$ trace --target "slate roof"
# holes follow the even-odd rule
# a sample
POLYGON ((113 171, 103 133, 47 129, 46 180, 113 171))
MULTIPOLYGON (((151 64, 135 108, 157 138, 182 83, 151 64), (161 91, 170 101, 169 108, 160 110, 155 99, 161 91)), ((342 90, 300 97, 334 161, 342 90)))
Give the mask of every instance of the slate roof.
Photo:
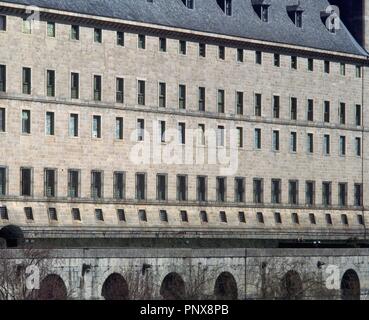
POLYGON ((366 51, 359 45, 343 24, 341 29, 335 34, 330 33, 326 28, 321 19, 321 12, 325 10, 329 4, 328 0, 267 0, 270 5, 269 23, 262 22, 253 9, 252 0, 232 0, 233 16, 226 16, 218 5, 216 0, 195 0, 195 9, 188 9, 181 0, 155 0, 151 3, 146 0, 6 0, 2 2, 26 5, 33 5, 43 8, 55 9, 72 12, 104 17, 114 18, 206 32, 293 45, 359 55, 368 55, 366 51), (287 11, 287 7, 300 4, 303 9, 303 28, 296 27, 289 17, 287 11))

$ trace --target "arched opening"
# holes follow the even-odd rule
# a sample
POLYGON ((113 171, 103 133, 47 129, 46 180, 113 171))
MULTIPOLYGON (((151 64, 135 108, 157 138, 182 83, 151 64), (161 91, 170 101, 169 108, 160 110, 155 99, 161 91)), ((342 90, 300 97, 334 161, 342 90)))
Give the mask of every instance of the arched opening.
POLYGON ((23 245, 24 241, 24 235, 22 230, 20 227, 13 225, 9 225, 4 227, 0 230, 0 238, 1 238, 5 239, 7 247, 10 248, 15 248, 23 245))
POLYGON ((217 300, 237 300, 238 298, 238 290, 236 281, 232 274, 231 274, 227 272, 222 272, 219 276, 216 281, 214 291, 215 296, 217 300))
POLYGON ((281 286, 282 292, 282 297, 280 298, 287 300, 301 300, 303 297, 303 286, 301 278, 299 274, 295 271, 288 271, 282 280, 281 286))
POLYGON ((37 300, 67 300, 68 296, 67 293, 67 289, 64 282, 60 276, 54 274, 46 276, 41 282, 37 297, 37 300))
POLYGON ((181 276, 176 273, 169 273, 164 279, 161 286, 160 293, 164 300, 184 300, 186 295, 185 284, 181 276))
POLYGON ((354 270, 350 269, 350 270, 346 271, 342 278, 341 285, 341 296, 342 300, 360 300, 360 282, 359 278, 357 274, 354 270))
POLYGON ((109 276, 105 281, 102 288, 102 294, 101 292, 102 298, 103 296, 105 300, 129 300, 129 292, 128 285, 124 277, 117 273, 114 273, 109 276))

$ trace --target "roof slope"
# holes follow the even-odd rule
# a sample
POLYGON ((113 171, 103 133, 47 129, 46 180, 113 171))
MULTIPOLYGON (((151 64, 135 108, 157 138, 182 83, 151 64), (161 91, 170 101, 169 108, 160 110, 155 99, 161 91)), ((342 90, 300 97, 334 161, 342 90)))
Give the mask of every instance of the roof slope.
POLYGON ((217 0, 195 0, 195 9, 188 9, 181 0, 155 0, 151 3, 146 0, 5 0, 4 2, 27 5, 34 5, 40 7, 113 18, 142 22, 206 32, 295 45, 338 52, 360 55, 367 55, 366 51, 359 45, 344 26, 335 34, 329 32, 321 20, 320 13, 326 9, 329 4, 328 0, 300 0, 301 6, 304 10, 303 15, 303 28, 297 28, 287 14, 287 6, 297 5, 299 0, 271 0, 269 24, 262 22, 254 11, 251 0, 233 0, 233 16, 226 16, 217 4, 217 0))

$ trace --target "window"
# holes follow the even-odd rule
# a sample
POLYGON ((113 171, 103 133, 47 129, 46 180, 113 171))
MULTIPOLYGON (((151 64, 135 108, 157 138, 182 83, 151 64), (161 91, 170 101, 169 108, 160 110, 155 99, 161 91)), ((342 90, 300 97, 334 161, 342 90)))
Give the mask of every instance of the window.
POLYGON ((207 201, 207 177, 203 176, 198 176, 197 179, 197 201, 203 202, 207 201))
POLYGON ((290 112, 291 120, 292 120, 296 121, 297 119, 297 98, 293 97, 291 97, 290 104, 291 108, 290 112))
POLYGON ((146 36, 141 34, 139 34, 138 37, 138 48, 141 49, 145 49, 146 47, 146 36))
POLYGON ((68 170, 68 197, 73 198, 78 198, 80 195, 80 171, 78 170, 68 170))
POLYGON ((78 137, 79 133, 79 118, 78 114, 70 114, 69 123, 69 136, 72 137, 78 137))
POLYGON ((339 110, 339 120, 341 125, 347 124, 346 123, 346 107, 345 103, 340 103, 339 110))
POLYGON ((199 94, 199 111, 200 111, 204 112, 206 109, 206 89, 203 87, 199 87, 198 96, 199 94))
POLYGON ((22 133, 25 134, 30 134, 31 132, 31 111, 29 110, 22 110, 22 133))
POLYGON ((0 92, 6 92, 6 66, 4 65, 0 65, 0 92))
POLYGON ((224 147, 225 145, 225 127, 223 126, 218 126, 217 131, 217 146, 220 147, 224 147))
POLYGON ((330 62, 328 61, 324 61, 324 73, 325 73, 329 74, 330 72, 330 62))
POLYGON ((262 95, 260 94, 255 94, 254 98, 255 110, 255 116, 260 117, 262 116, 262 95))
POLYGON ((299 217, 297 213, 293 213, 291 214, 292 220, 292 221, 294 224, 298 224, 300 223, 299 221, 299 217))
POLYGON ((98 75, 94 75, 94 100, 97 101, 101 101, 102 91, 102 77, 98 75))
POLYGON ((295 71, 298 67, 298 61, 296 56, 291 56, 291 69, 295 69, 295 71))
POLYGON ((79 99, 79 74, 77 73, 71 73, 71 98, 74 99, 79 99))
POLYGON ((117 117, 116 120, 116 125, 115 136, 116 140, 123 140, 124 136, 124 119, 121 117, 117 117))
POLYGON ((185 175, 177 175, 177 200, 180 201, 187 201, 187 188, 188 190, 187 183, 187 176, 185 175))
POLYGON ((202 223, 208 223, 208 219, 207 212, 205 211, 201 211, 200 214, 200 219, 202 223))
POLYGON ((4 108, 0 108, 0 133, 2 132, 6 132, 6 109, 4 108))
POLYGON ((78 25, 72 25, 71 28, 71 39, 74 40, 78 40, 76 41, 80 40, 80 29, 78 25))
POLYGON ((310 222, 312 225, 316 225, 316 221, 315 214, 311 213, 310 215, 309 213, 309 218, 310 222))
POLYGON ((125 211, 124 209, 117 209, 117 213, 118 221, 121 222, 126 222, 126 218, 125 211))
POLYGON ((54 112, 46 112, 46 117, 45 130, 46 135, 48 135, 53 136, 55 132, 54 131, 55 123, 54 116, 54 112))
POLYGON ((55 95, 55 71, 53 70, 47 70, 47 96, 50 97, 54 97, 55 95))
POLYGON ((275 223, 278 224, 282 224, 282 218, 280 212, 276 212, 274 213, 275 223))
POLYGON ((205 146, 206 142, 205 131, 205 124, 200 124, 198 125, 199 135, 198 140, 198 144, 202 146, 205 146))
POLYGON ((299 201, 298 200, 298 181, 296 180, 290 180, 289 183, 289 204, 294 205, 298 205, 299 201))
POLYGON ((124 79, 122 78, 116 78, 116 102, 119 103, 124 103, 124 79))
POLYGON ((308 99, 307 114, 307 120, 310 121, 314 121, 314 101, 312 99, 308 99))
POLYGON ((328 101, 324 101, 324 122, 329 123, 330 121, 330 102, 328 101))
POLYGON ((226 202, 226 178, 222 177, 217 177, 216 180, 216 196, 217 202, 226 202))
POLYGON ((167 50, 167 39, 165 38, 159 38, 159 51, 162 52, 166 52, 167 50))
POLYGON ((202 43, 199 43, 199 56, 205 58, 206 56, 206 44, 202 43))
POLYGON ((261 65, 262 63, 262 52, 260 51, 256 51, 255 54, 255 63, 261 65))
POLYGON ((225 0, 225 11, 226 15, 231 16, 232 14, 232 0, 225 0))
POLYGON ((160 82, 159 85, 159 107, 161 108, 165 108, 166 106, 166 83, 160 82))
POLYGON ((314 60, 311 58, 309 58, 308 61, 308 71, 312 71, 310 72, 314 71, 314 60))
POLYGON ((277 152, 280 151, 280 132, 276 130, 274 130, 272 136, 273 134, 272 141, 272 145, 273 151, 277 152))
POLYGON ((359 207, 361 207, 363 204, 362 197, 363 199, 363 185, 361 184, 355 184, 354 187, 354 206, 359 207))
POLYGON ((332 225, 333 223, 331 214, 326 214, 325 216, 327 225, 332 225))
POLYGON ((186 86, 184 85, 179 85, 179 109, 186 109, 186 86))
POLYGON ((261 5, 260 8, 260 16, 262 21, 264 22, 268 22, 269 20, 269 5, 261 5))
POLYGON ((239 178, 235 178, 235 202, 237 203, 241 203, 245 202, 245 178, 243 178, 237 177, 239 178))
POLYGON ((145 105, 145 81, 141 80, 139 80, 138 83, 138 104, 141 105, 145 105))
POLYGON ((146 174, 142 173, 138 173, 137 175, 136 173, 136 199, 139 200, 146 200, 146 174))
POLYGON ((315 182, 311 181, 307 181, 306 184, 306 188, 305 192, 306 196, 306 205, 311 206, 315 205, 315 182))
POLYGON ((237 115, 243 115, 244 111, 244 93, 242 92, 236 92, 236 111, 237 115))
POLYGON ((77 208, 73 208, 72 211, 72 217, 73 221, 81 221, 81 219, 80 210, 77 208))
POLYGON ((225 111, 225 91, 221 89, 219 90, 218 91, 218 113, 224 113, 225 111))
POLYGON ((314 135, 312 133, 308 133, 307 138, 307 149, 308 153, 314 153, 314 135))
POLYGON ((355 122, 356 126, 360 126, 362 125, 361 116, 362 118, 361 111, 361 105, 356 105, 355 108, 355 122))
POLYGON ((218 49, 218 58, 221 60, 225 60, 225 47, 223 46, 219 46, 218 49))
POLYGON ((262 147, 262 142, 261 129, 257 128, 256 130, 255 128, 254 135, 254 148, 260 150, 262 147))
POLYGON ((280 204, 281 200, 281 180, 277 179, 272 179, 271 184, 271 202, 274 204, 280 204))
POLYGON ((168 222, 168 216, 167 211, 163 210, 160 210, 159 214, 160 218, 160 221, 166 223, 168 222))
POLYGON ((238 214, 239 222, 243 224, 247 223, 246 222, 246 217, 244 212, 239 212, 238 214))
POLYGON ((244 145, 243 140, 243 129, 242 127, 238 127, 236 128, 237 132, 237 142, 238 148, 243 148, 244 145))
POLYGON ((44 190, 45 197, 52 198, 56 196, 56 170, 54 169, 45 169, 44 174, 45 183, 44 190))
POLYGON ((348 218, 346 214, 342 214, 341 216, 341 220, 343 225, 349 225, 349 223, 348 218))
POLYGON ((274 54, 274 66, 279 67, 280 67, 280 55, 278 54, 274 54))
POLYGON ((6 16, 0 15, 0 31, 6 31, 7 27, 7 25, 6 16))
POLYGON ((356 156, 361 157, 361 156, 362 150, 361 152, 362 146, 361 139, 360 137, 356 137, 355 140, 355 152, 356 156))
POLYGON ((278 96, 273 96, 273 116, 275 119, 279 119, 280 115, 280 97, 278 96))
POLYGON ((0 209, 0 219, 3 220, 9 220, 8 211, 6 206, 1 206, 0 209))
POLYGON ((364 225, 364 219, 363 215, 357 215, 357 220, 359 225, 364 225))
POLYGON ((121 200, 125 198, 125 173, 123 172, 114 172, 114 182, 113 180, 114 186, 114 198, 118 200, 121 200))
POLYGON ((330 153, 330 135, 324 135, 323 146, 323 150, 325 155, 329 155, 330 153))
POLYGON ((346 154, 346 137, 344 136, 340 136, 340 145, 339 143, 340 147, 339 146, 340 150, 340 154, 341 156, 345 156, 346 154))
POLYGON ((31 19, 29 18, 23 18, 22 27, 22 32, 25 34, 31 34, 31 19))
POLYGON ((180 40, 179 43, 179 53, 183 55, 186 55, 187 51, 187 45, 186 41, 182 40, 180 40))
POLYGON ((186 124, 184 123, 178 123, 178 132, 179 144, 180 144, 184 145, 186 142, 186 124))
POLYGON ((34 221, 33 211, 32 207, 25 207, 24 210, 27 222, 28 221, 34 221))
POLYGON ((103 212, 101 209, 95 209, 95 214, 96 220, 102 222, 104 221, 104 217, 103 212))
POLYGON ((253 182, 253 191, 254 203, 257 204, 261 204, 264 202, 263 199, 263 179, 254 179, 253 182))
POLYGON ((7 193, 7 168, 3 167, 0 167, 0 196, 5 196, 7 193))
POLYGON ((345 76, 346 74, 346 64, 344 63, 340 63, 340 75, 345 76))
POLYGON ((32 172, 33 170, 30 168, 21 168, 21 196, 24 196, 31 197, 32 195, 33 175, 32 172))
POLYGON ((145 137, 145 120, 143 119, 137 119, 137 141, 141 142, 144 141, 145 137))
POLYGON ((239 48, 237 50, 237 61, 240 62, 244 62, 244 50, 239 48))
POLYGON ((346 206, 347 206, 347 183, 339 183, 338 187, 339 193, 339 206, 343 207, 346 206))
POLYGON ((117 46, 123 46, 125 45, 125 41, 124 32, 120 31, 117 31, 117 46))
POLYGON ((139 221, 141 222, 145 222, 149 221, 147 219, 147 215, 145 210, 139 210, 138 214, 139 218, 139 221))
POLYGON ((95 199, 101 199, 103 196, 103 173, 100 171, 92 171, 91 174, 91 197, 95 199))
POLYGON ((56 33, 55 30, 56 30, 55 26, 55 22, 49 22, 51 21, 47 22, 47 33, 48 37, 55 37, 56 33))
POLYGON ((219 213, 220 222, 223 223, 228 223, 228 221, 227 217, 226 212, 222 211, 219 213))
POLYGON ((291 132, 290 135, 290 150, 292 153, 296 153, 297 151, 297 133, 295 132, 291 132))
POLYGON ((31 69, 29 68, 24 67, 23 70, 22 75, 23 73, 23 94, 31 94, 31 69))
POLYGON ((361 78, 362 76, 362 70, 361 66, 355 66, 355 72, 356 78, 361 78))
POLYGON ((95 115, 94 117, 93 115, 92 132, 92 137, 95 138, 100 139, 101 137, 101 116, 99 116, 95 115))
POLYGON ((265 223, 264 218, 264 216, 262 212, 258 212, 257 215, 257 219, 258 223, 263 224, 265 223))
POLYGON ((166 201, 167 199, 167 175, 163 174, 158 174, 157 177, 157 200, 160 201, 166 201))
POLYGON ((332 192, 332 183, 330 182, 323 182, 322 185, 322 205, 326 207, 331 206, 332 202, 331 196, 332 192))
POLYGON ((187 211, 182 210, 181 212, 180 210, 180 214, 181 220, 182 222, 187 223, 189 222, 188 215, 187 211))

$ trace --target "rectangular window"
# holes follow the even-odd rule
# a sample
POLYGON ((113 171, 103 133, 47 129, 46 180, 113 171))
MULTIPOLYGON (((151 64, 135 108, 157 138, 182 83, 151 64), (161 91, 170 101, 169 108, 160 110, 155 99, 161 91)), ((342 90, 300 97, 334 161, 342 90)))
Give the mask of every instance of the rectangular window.
POLYGON ((355 122, 356 126, 361 126, 362 124, 362 122, 361 117, 362 119, 361 105, 356 105, 355 108, 355 122))
POLYGON ((314 60, 311 58, 309 58, 308 61, 308 71, 312 71, 310 72, 314 71, 314 60))
POLYGON ((74 99, 79 99, 79 74, 77 73, 71 73, 71 98, 74 99))
POLYGON ((5 196, 7 193, 7 168, 3 167, 0 167, 0 196, 5 196))
POLYGON ((330 135, 324 135, 323 147, 324 153, 325 155, 329 155, 330 153, 330 135))
POLYGON ((139 34, 138 37, 138 48, 141 49, 145 49, 146 47, 146 36, 142 34, 139 34))
POLYGON ((254 145, 255 149, 256 149, 260 150, 262 147, 262 140, 261 129, 257 128, 256 130, 255 128, 254 135, 254 145))
POLYGON ((162 108, 166 108, 166 83, 160 82, 159 85, 159 107, 162 108))
POLYGON ((297 133, 295 132, 291 132, 290 139, 290 150, 292 153, 296 153, 297 151, 297 133))
POLYGON ((178 123, 178 127, 179 143, 180 144, 184 145, 186 142, 186 124, 184 123, 178 123))
POLYGON ((262 52, 260 51, 256 51, 255 54, 255 63, 261 65, 262 63, 262 52))
POLYGON ((340 154, 341 156, 345 156, 346 154, 346 137, 344 136, 340 136, 340 154))
POLYGON ((205 58, 206 56, 206 44, 202 43, 199 43, 199 56, 205 58))
POLYGON ((323 182, 322 185, 322 205, 326 207, 331 206, 332 202, 331 200, 332 190, 332 183, 330 182, 323 182))
POLYGON ((138 211, 139 221, 141 222, 145 222, 149 221, 147 219, 147 215, 145 210, 140 210, 138 211))
POLYGON ((23 70, 22 75, 23 75, 22 79, 23 77, 23 94, 31 94, 31 69, 29 68, 24 67, 23 70))
POLYGON ((116 125, 115 136, 116 140, 123 140, 124 136, 124 119, 121 117, 117 117, 116 120, 116 125))
POLYGON ((25 34, 31 34, 31 21, 33 21, 29 18, 23 18, 22 25, 22 32, 25 34))
POLYGON ((235 178, 235 202, 237 203, 241 203, 245 202, 245 178, 235 178))
POLYGON ((159 215, 161 223, 162 222, 167 223, 168 221, 168 215, 166 210, 160 210, 159 215))
POLYGON ((163 174, 158 174, 157 177, 157 200, 160 201, 166 201, 167 199, 167 175, 163 174))
POLYGON ((144 141, 145 135, 145 120, 143 119, 138 119, 137 122, 137 141, 142 142, 140 141, 144 141))
POLYGON ((339 193, 339 206, 343 207, 347 206, 347 183, 339 183, 338 187, 339 193))
POLYGON ((314 121, 314 101, 312 99, 308 99, 307 114, 307 120, 310 121, 314 121))
POLYGON ((206 211, 201 211, 200 214, 200 219, 202 223, 208 223, 208 216, 206 211))
POLYGON ((225 111, 225 91, 221 89, 219 90, 218 91, 218 113, 224 113, 225 111))
POLYGON ((344 63, 340 63, 340 75, 345 76, 346 74, 346 64, 344 63))
POLYGON ((299 217, 297 213, 293 213, 291 214, 292 220, 292 221, 294 224, 298 224, 300 223, 299 221, 299 217))
POLYGON ((182 222, 187 223, 189 222, 188 215, 187 211, 182 210, 181 212, 180 210, 180 214, 181 220, 182 222))
POLYGON ((324 61, 324 73, 325 73, 329 74, 330 72, 330 62, 328 61, 324 61))
POLYGON ((203 87, 199 87, 199 111, 205 112, 206 108, 206 89, 203 87))
POLYGON ((242 92, 236 92, 236 111, 237 115, 243 115, 244 111, 244 93, 242 92))
POLYGON ((274 204, 280 204, 281 200, 281 180, 276 179, 272 179, 271 184, 271 202, 274 204))
POLYGON ((202 146, 205 146, 206 142, 205 133, 205 124, 200 124, 198 125, 199 135, 198 140, 198 144, 202 146))
POLYGON ((95 209, 95 214, 96 220, 102 222, 104 221, 104 217, 102 209, 95 209))
POLYGON ((78 198, 80 195, 80 171, 78 170, 68 170, 68 197, 73 198, 78 198))
POLYGON ((280 97, 278 96, 273 96, 273 117, 277 119, 280 117, 280 97))
POLYGON ((119 103, 124 103, 124 79, 122 78, 116 78, 116 102, 119 103))
POLYGON ((291 56, 291 68, 293 69, 297 69, 298 67, 297 57, 295 56, 291 56))
POLYGON ((326 219, 326 223, 329 225, 332 225, 333 223, 331 214, 327 214, 325 215, 326 219))
POLYGON ((219 213, 220 222, 223 223, 228 223, 228 221, 227 217, 226 212, 222 211, 219 213))
POLYGON ((220 147, 224 147, 225 145, 225 127, 223 126, 218 126, 217 131, 217 146, 220 147))
POLYGON ((361 157, 362 153, 362 146, 361 139, 360 137, 356 137, 355 140, 355 152, 356 156, 361 157))
POLYGON ((0 108, 0 132, 6 132, 6 109, 4 108, 0 108))
POLYGON ((102 93, 102 77, 98 75, 94 75, 94 100, 97 101, 101 101, 102 93))
POLYGON ((330 102, 328 101, 324 101, 324 121, 325 123, 329 123, 330 121, 330 102))
POLYGON ((203 176, 198 176, 197 179, 197 201, 203 202, 207 201, 207 177, 203 176))
POLYGON ((244 144, 243 140, 244 140, 243 134, 244 136, 243 129, 242 127, 237 127, 237 138, 238 148, 243 148, 244 144))
POLYGON ((291 113, 290 111, 291 120, 296 121, 297 119, 297 98, 293 97, 292 96, 290 101, 291 105, 291 113))
POLYGON ((72 25, 71 28, 71 39, 74 40, 79 40, 80 38, 80 27, 77 25, 72 25))
POLYGON ((253 182, 253 193, 254 203, 257 204, 261 204, 264 202, 263 197, 263 179, 254 179, 253 182))
POLYGON ((274 54, 274 66, 279 67, 280 67, 280 55, 278 54, 274 54))
POLYGON ((32 196, 33 176, 32 171, 34 171, 30 168, 21 168, 21 196, 28 196, 28 197, 32 196))
POLYGON ((314 153, 314 135, 312 133, 308 133, 307 136, 307 149, 308 153, 314 153))
POLYGON ((361 78, 362 76, 362 70, 361 66, 356 66, 355 68, 355 72, 356 78, 361 78))
POLYGON ((125 198, 125 173, 123 172, 114 172, 114 182, 113 180, 114 186, 114 198, 118 200, 121 200, 125 198))
POLYGON ((238 214, 239 222, 243 224, 247 223, 246 222, 246 219, 245 212, 239 212, 238 214))
POLYGON ((81 221, 81 217, 80 210, 77 208, 73 208, 71 212, 72 213, 72 217, 73 221, 81 221))
POLYGON ((316 225, 316 221, 315 214, 311 213, 310 215, 309 213, 309 220, 312 225, 316 225))
POLYGON ((180 201, 187 201, 188 197, 187 196, 187 192, 188 188, 187 183, 187 179, 188 179, 186 175, 177 175, 177 200, 180 201))
POLYGON ((311 181, 307 181, 306 184, 305 194, 306 196, 306 205, 311 206, 315 205, 315 182, 311 181))
POLYGON ((57 213, 56 208, 49 208, 48 211, 48 213, 50 221, 56 222, 57 220, 58 222, 58 217, 57 213))
POLYGON ((0 31, 6 31, 7 27, 7 21, 6 16, 2 15, 0 15, 0 31))
POLYGON ((345 125, 346 123, 346 107, 345 103, 340 103, 339 110, 339 120, 341 125, 345 125))
POLYGON ((296 180, 290 180, 289 183, 289 204, 294 205, 298 205, 298 181, 296 180))
POLYGON ((238 50, 237 48, 237 61, 240 62, 244 62, 244 50, 239 48, 238 50))
POLYGON ((25 207, 24 210, 27 221, 34 221, 34 218, 33 211, 32 207, 25 207))
POLYGON ((98 28, 94 28, 94 42, 97 43, 102 43, 102 29, 98 28))
POLYGON ((274 131, 273 132, 272 143, 273 151, 277 151, 276 152, 280 151, 280 132, 276 130, 274 131))
POLYGON ((54 112, 46 112, 46 117, 45 130, 46 135, 48 135, 53 136, 55 133, 55 121, 54 112))
POLYGON ((101 199, 103 196, 103 173, 100 171, 92 171, 91 174, 91 197, 95 199, 101 199))
POLYGON ((262 116, 262 95, 260 94, 255 94, 254 98, 255 112, 255 116, 260 117, 262 116))
POLYGON ((0 65, 0 92, 6 92, 6 66, 4 65, 0 65))
POLYGON ((164 121, 158 121, 159 131, 159 142, 164 143, 166 142, 166 122, 164 121))
POLYGON ((95 115, 94 117, 93 115, 92 126, 92 137, 100 139, 101 137, 101 126, 102 128, 101 121, 101 116, 99 116, 95 115))
POLYGON ((117 213, 118 221, 121 222, 126 222, 126 218, 125 211, 124 209, 117 209, 117 213))
POLYGON ((45 169, 44 174, 45 184, 44 191, 45 197, 51 198, 56 197, 56 170, 54 169, 45 169))
POLYGON ((53 70, 47 70, 47 96, 50 97, 54 97, 55 95, 55 71, 53 70))
POLYGON ((160 52, 166 52, 167 50, 167 39, 165 38, 159 38, 159 48, 160 52))
POLYGON ((138 104, 141 105, 145 105, 145 85, 146 87, 145 81, 141 80, 139 80, 138 83, 138 104))
POLYGON ((142 173, 138 173, 137 175, 136 173, 136 200, 146 200, 146 174, 142 173))
POLYGON ((282 218, 280 212, 276 212, 274 213, 275 223, 278 224, 282 224, 282 218))
POLYGON ((49 21, 48 23, 47 21, 47 33, 48 37, 52 37, 54 38, 56 34, 55 30, 56 30, 55 26, 55 22, 53 22, 49 21))
POLYGON ((78 137, 79 133, 79 118, 78 114, 70 114, 69 123, 69 136, 72 137, 78 137))
POLYGON ((183 55, 186 55, 187 51, 187 45, 186 41, 182 40, 180 40, 179 43, 179 53, 183 55))
POLYGON ((218 58, 221 60, 225 60, 225 47, 223 46, 219 46, 218 49, 218 58))
POLYGON ((257 220, 260 224, 264 224, 265 220, 264 222, 264 216, 262 212, 257 212, 257 220))
POLYGON ((30 134, 31 132, 31 111, 29 110, 22 110, 22 133, 25 134, 30 134))
POLYGON ((183 109, 182 110, 186 109, 186 86, 184 85, 179 85, 179 109, 183 109))
POLYGON ((363 204, 362 197, 363 199, 363 185, 361 184, 355 184, 354 187, 354 206, 359 207, 361 207, 363 204))
POLYGON ((226 202, 226 178, 222 177, 217 177, 216 180, 216 196, 217 202, 226 202))
POLYGON ((123 46, 125 45, 125 41, 124 32, 120 31, 117 31, 117 46, 123 46))

